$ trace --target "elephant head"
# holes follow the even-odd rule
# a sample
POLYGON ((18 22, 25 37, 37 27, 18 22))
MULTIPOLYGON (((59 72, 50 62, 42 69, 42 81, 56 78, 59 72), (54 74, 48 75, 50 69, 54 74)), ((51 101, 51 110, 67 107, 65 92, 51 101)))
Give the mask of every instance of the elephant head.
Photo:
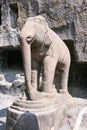
POLYGON ((48 35, 47 35, 49 27, 48 29, 48 25, 44 18, 41 16, 34 16, 36 17, 32 17, 28 18, 22 30, 21 31, 20 35, 21 43, 20 41, 22 51, 23 59, 24 68, 25 72, 25 82, 29 98, 30 98, 30 92, 32 88, 31 83, 31 49, 29 48, 33 47, 36 48, 45 46, 48 47, 50 46, 51 42, 51 41, 48 35))
POLYGON ((21 35, 22 39, 25 39, 27 43, 33 47, 37 47, 41 45, 41 47, 43 43, 45 46, 49 46, 51 43, 51 41, 48 34, 48 30, 49 28, 47 23, 45 19, 41 16, 34 16, 36 17, 32 17, 28 18, 22 30, 21 31, 21 35))

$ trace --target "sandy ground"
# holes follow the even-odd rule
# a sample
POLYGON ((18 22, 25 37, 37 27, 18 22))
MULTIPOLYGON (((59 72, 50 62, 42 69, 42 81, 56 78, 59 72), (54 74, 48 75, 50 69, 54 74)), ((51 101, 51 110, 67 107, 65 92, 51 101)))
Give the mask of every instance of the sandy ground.
MULTIPOLYGON (((78 98, 74 97, 75 102, 77 103, 76 107, 71 109, 71 110, 66 113, 66 116, 63 126, 60 126, 62 127, 58 130, 73 130, 73 128, 74 126, 79 113, 83 108, 87 107, 87 99, 85 98, 86 99, 80 98, 78 98)), ((13 96, 0 93, 0 130, 5 130, 6 123, 6 119, 7 109, 13 102, 17 97, 13 96)), ((79 130, 87 130, 87 113, 85 113, 83 117, 82 121, 80 125, 79 130)))

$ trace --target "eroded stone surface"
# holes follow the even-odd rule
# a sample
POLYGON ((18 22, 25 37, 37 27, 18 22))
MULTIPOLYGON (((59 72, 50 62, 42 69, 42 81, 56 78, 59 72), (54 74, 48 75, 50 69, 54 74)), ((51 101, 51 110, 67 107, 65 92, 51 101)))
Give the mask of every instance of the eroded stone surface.
POLYGON ((21 130, 21 127, 24 130, 31 130, 31 127, 34 130, 52 130, 50 129, 58 130, 63 123, 63 121, 65 117, 67 110, 70 110, 71 107, 75 106, 75 104, 72 98, 69 96, 63 95, 61 94, 53 98, 46 98, 41 100, 35 101, 28 101, 18 100, 14 101, 13 105, 8 109, 7 118, 6 130, 13 130, 13 129, 17 130, 21 130))
MULTIPOLYGON (((48 22, 50 27, 65 40, 71 40, 74 42, 75 56, 76 60, 80 62, 86 62, 87 60, 87 39, 86 41, 87 33, 87 17, 86 19, 87 13, 87 4, 86 0, 74 0, 76 1, 70 0, 71 1, 65 0, 51 0, 43 1, 39 0, 27 1, 28 0, 22 1, 24 0, 19 1, 15 0, 15 2, 7 0, 8 1, 3 2, 3 0, 1 0, 0 3, 4 3, 0 6, 2 14, 0 14, 1 18, 0 32, 4 32, 0 34, 0 39, 1 43, 0 46, 2 47, 11 46, 16 47, 19 45, 17 37, 17 33, 16 29, 19 30, 18 27, 21 28, 22 28, 27 17, 32 16, 38 15, 39 14, 45 17, 48 22), (14 22, 15 20, 16 18, 17 23, 14 22), (11 12, 7 13, 10 9, 11 12), (12 26, 12 24, 15 24, 15 25, 12 26), (18 4, 15 4, 16 3, 18 4), (13 23, 12 22, 13 20, 13 23)), ((71 44, 70 42, 69 44, 71 44)))
MULTIPOLYGON (((83 108, 87 106, 87 98, 86 100, 87 95, 86 91, 84 91, 85 95, 84 93, 84 99, 80 98, 74 98, 74 100, 77 104, 76 106, 68 111, 67 111, 65 119, 63 124, 60 128, 59 130, 72 130, 74 127, 77 117, 79 113, 83 108)), ((17 98, 15 95, 15 97, 3 94, 0 93, 0 130, 5 130, 6 117, 7 113, 7 107, 8 107, 12 104, 13 104, 15 98, 17 98)), ((87 128, 87 114, 85 114, 85 118, 83 118, 83 120, 81 124, 79 129, 82 130, 86 130, 87 128)), ((78 90, 78 92, 80 95, 81 98, 83 95, 82 90, 78 90)), ((75 96, 79 95, 77 94, 77 92, 75 96)))

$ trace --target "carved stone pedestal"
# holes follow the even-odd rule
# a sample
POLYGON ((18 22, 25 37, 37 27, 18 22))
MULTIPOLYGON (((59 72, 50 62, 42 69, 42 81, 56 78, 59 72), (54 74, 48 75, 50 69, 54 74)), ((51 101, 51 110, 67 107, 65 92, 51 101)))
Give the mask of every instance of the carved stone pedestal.
POLYGON ((64 116, 66 116, 66 111, 67 111, 72 107, 74 103, 71 96, 67 96, 63 94, 58 94, 58 96, 54 97, 50 97, 35 101, 24 101, 20 99, 16 100, 10 108, 8 108, 7 119, 6 126, 6 130, 58 130, 58 129, 63 123, 64 116))

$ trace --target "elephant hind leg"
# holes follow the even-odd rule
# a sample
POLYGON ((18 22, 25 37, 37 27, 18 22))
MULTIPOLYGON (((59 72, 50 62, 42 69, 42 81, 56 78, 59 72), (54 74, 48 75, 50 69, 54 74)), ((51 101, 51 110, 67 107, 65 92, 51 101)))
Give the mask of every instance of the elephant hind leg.
POLYGON ((63 93, 68 92, 68 80, 69 70, 69 66, 63 65, 61 65, 60 69, 59 67, 60 77, 60 88, 59 92, 61 93, 65 92, 63 93))

